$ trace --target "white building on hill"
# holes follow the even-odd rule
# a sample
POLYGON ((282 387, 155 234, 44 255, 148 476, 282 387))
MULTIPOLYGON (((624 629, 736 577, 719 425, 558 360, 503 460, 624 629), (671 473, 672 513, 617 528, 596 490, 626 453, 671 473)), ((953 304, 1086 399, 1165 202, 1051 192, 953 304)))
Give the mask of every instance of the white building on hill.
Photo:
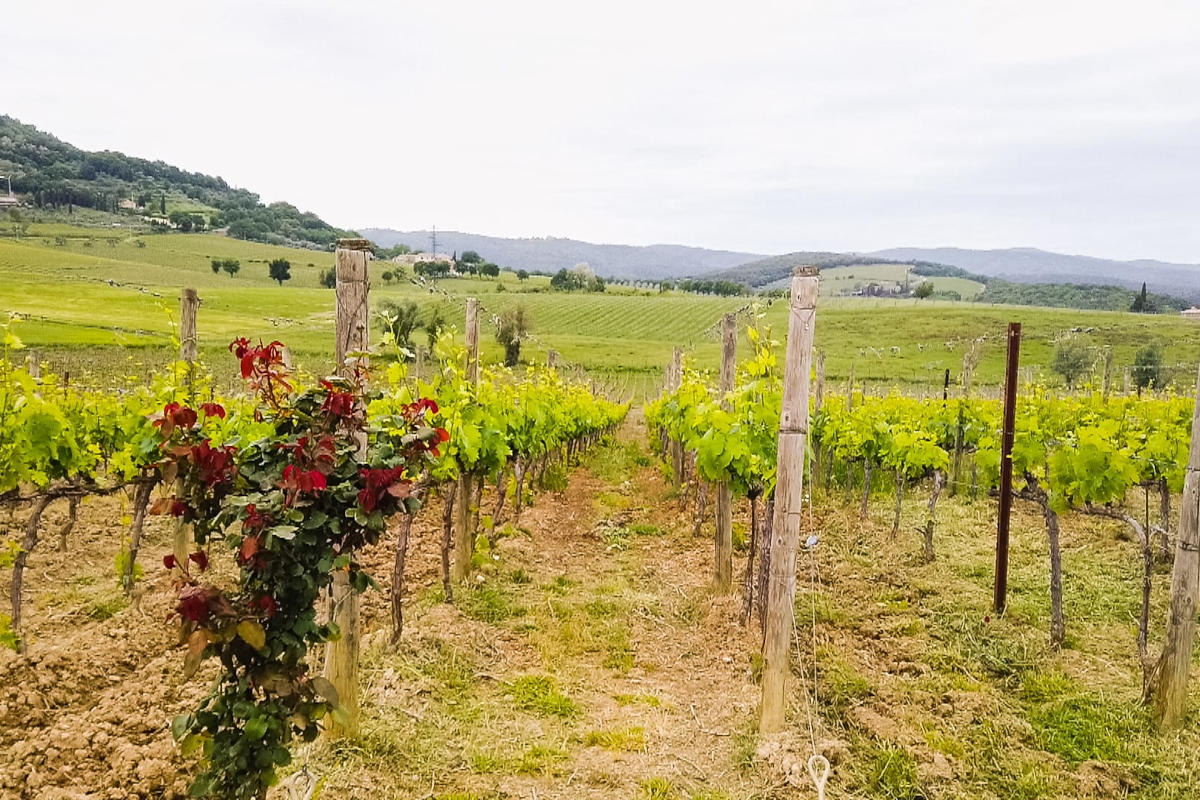
POLYGON ((407 254, 401 254, 394 257, 391 262, 402 265, 413 266, 419 263, 442 263, 453 264, 453 260, 449 255, 430 253, 411 253, 407 254))

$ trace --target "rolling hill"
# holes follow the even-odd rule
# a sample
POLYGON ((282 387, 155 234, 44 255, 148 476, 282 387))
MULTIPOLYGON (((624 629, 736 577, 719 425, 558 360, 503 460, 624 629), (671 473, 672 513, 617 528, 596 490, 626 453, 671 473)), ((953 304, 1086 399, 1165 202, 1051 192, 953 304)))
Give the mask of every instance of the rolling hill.
POLYGON ((325 250, 338 238, 355 234, 335 228, 316 215, 284 202, 263 204, 256 193, 229 185, 223 178, 192 172, 158 161, 152 161, 113 151, 85 151, 10 116, 0 115, 0 174, 11 179, 12 189, 27 206, 72 214, 77 207, 139 220, 160 218, 163 225, 174 224, 186 231, 223 227, 231 237, 270 244, 325 250))
POLYGON ((1193 302, 1200 301, 1200 264, 1181 264, 1150 260, 1120 261, 1086 256, 1062 254, 1031 248, 1014 248, 991 250, 976 250, 947 247, 933 248, 902 247, 875 251, 870 256, 889 260, 911 262, 923 261, 955 266, 975 274, 998 278, 1017 283, 1061 283, 1091 285, 1114 285, 1137 290, 1144 281, 1149 290, 1157 293, 1181 296, 1193 302))
MULTIPOLYGON (((662 244, 645 246, 598 244, 563 238, 507 238, 460 232, 438 230, 438 251, 446 253, 474 250, 488 260, 506 267, 551 273, 584 261, 602 277, 635 280, 656 280, 696 275, 730 268, 764 257, 758 254, 662 244)), ((430 250, 431 231, 408 231, 368 228, 362 230, 362 235, 385 248, 403 244, 417 250, 430 250)))

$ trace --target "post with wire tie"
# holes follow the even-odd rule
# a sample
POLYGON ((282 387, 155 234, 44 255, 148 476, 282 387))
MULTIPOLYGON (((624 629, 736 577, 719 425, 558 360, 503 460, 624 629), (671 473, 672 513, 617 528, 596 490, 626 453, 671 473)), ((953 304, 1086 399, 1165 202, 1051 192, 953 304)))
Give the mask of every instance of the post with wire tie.
MULTIPOLYGON (((198 343, 197 318, 200 301, 195 288, 184 288, 181 293, 180 314, 179 359, 185 364, 187 396, 189 404, 194 404, 195 364, 198 357, 198 343)), ((177 575, 183 575, 183 568, 187 565, 192 542, 191 527, 180 518, 176 518, 172 541, 172 551, 175 558, 177 575)), ((183 478, 178 476, 175 489, 178 497, 183 488, 183 478)))
MULTIPOLYGON (((475 493, 482 478, 460 468, 456 493, 457 498, 455 512, 453 561, 451 567, 451 579, 460 582, 466 579, 471 572, 478 518, 475 493)), ((468 298, 466 302, 465 329, 466 355, 465 374, 472 398, 477 394, 479 383, 479 304, 477 298, 468 298)))
POLYGON ((792 276, 779 435, 775 509, 770 546, 770 568, 763 649, 762 693, 759 732, 765 734, 776 733, 784 729, 786 702, 786 677, 789 671, 789 644, 794 621, 794 604, 796 585, 796 558, 800 530, 803 482, 809 420, 809 385, 812 360, 818 290, 817 267, 798 267, 792 276))
MULTIPOLYGON (((340 629, 341 636, 326 646, 325 676, 333 685, 345 714, 340 720, 335 717, 328 720, 324 730, 328 740, 358 736, 360 711, 359 702, 358 662, 361 639, 360 604, 358 594, 350 584, 348 570, 334 570, 330 596, 329 618, 340 629)), ((357 369, 366 367, 366 352, 369 346, 369 299, 368 266, 371 243, 364 239, 339 239, 335 255, 336 294, 335 369, 338 376, 350 376, 357 369)), ((364 433, 358 441, 360 457, 365 456, 367 441, 364 433)))
MULTIPOLYGON (((732 534, 732 490, 730 482, 726 479, 718 482, 716 488, 716 513, 714 559, 714 588, 717 593, 724 594, 732 590, 733 565, 732 560, 733 547, 732 534)), ((734 389, 736 365, 737 323, 736 313, 725 314, 721 324, 722 346, 722 355, 720 371, 721 406, 727 411, 732 411, 732 404, 729 396, 734 389)))
POLYGON ((1011 322, 1008 327, 1006 373, 1004 390, 998 518, 995 563, 994 598, 993 608, 996 614, 1003 614, 1006 605, 1008 569, 1010 517, 1013 497, 1012 486, 1013 476, 1012 453, 1015 436, 1015 413, 1021 334, 1021 322, 1011 322))

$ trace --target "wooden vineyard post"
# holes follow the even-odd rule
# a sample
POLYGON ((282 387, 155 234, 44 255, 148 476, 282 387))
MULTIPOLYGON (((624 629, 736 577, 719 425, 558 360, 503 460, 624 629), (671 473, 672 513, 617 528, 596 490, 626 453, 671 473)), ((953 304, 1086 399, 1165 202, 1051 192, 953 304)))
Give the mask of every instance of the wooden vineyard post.
POLYGON ((826 356, 824 350, 818 350, 816 357, 815 375, 816 383, 814 401, 814 411, 819 412, 823 406, 826 362, 826 356))
MULTIPOLYGON (((682 443, 672 440, 669 444, 669 450, 671 458, 672 472, 674 486, 678 489, 682 486, 684 478, 684 453, 682 443)), ((668 392, 674 392, 680 389, 682 384, 682 348, 675 346, 668 374, 668 392)))
POLYGON ((189 397, 193 394, 194 386, 194 365, 198 358, 198 336, 197 317, 200 300, 195 289, 191 288, 184 288, 181 293, 180 308, 180 342, 179 357, 187 366, 187 386, 189 397))
MULTIPOLYGON (((357 737, 359 729, 358 659, 361 639, 360 618, 360 597, 349 583, 349 572, 343 568, 333 573, 329 618, 340 629, 341 637, 326 646, 325 676, 334 686, 344 715, 343 719, 331 718, 325 729, 327 738, 357 737)), ((335 254, 336 288, 336 313, 335 354, 337 375, 351 375, 357 366, 365 366, 365 353, 369 345, 368 261, 370 242, 362 239, 341 239, 335 254)), ((365 454, 366 440, 364 435, 359 442, 360 455, 365 454)))
POLYGON ((855 364, 852 362, 850 369, 847 394, 846 405, 848 411, 853 411, 853 401, 855 381, 855 364))
POLYGON ((26 361, 27 371, 30 377, 39 382, 41 378, 41 361, 40 352, 35 349, 30 349, 27 355, 26 361))
POLYGON ((552 349, 547 351, 547 367, 551 369, 556 369, 558 362, 558 352, 552 349))
MULTIPOLYGON (((716 489, 716 522, 714 556, 714 589, 719 595, 732 591, 733 566, 732 561, 733 542, 732 537, 732 489, 728 480, 717 483, 716 489)), ((732 411, 732 404, 728 396, 734 390, 736 363, 737 327, 736 315, 731 313, 725 315, 722 321, 722 356, 720 374, 720 390, 722 397, 722 408, 732 411)))
MULTIPOLYGON (((180 338, 179 357, 186 366, 186 376, 187 396, 190 404, 194 404, 194 393, 195 363, 198 357, 197 311, 200 303, 196 290, 191 288, 184 288, 181 293, 180 310, 180 338)), ((172 550, 178 570, 182 571, 188 563, 188 557, 191 550, 191 533, 190 526, 184 523, 182 518, 176 518, 173 536, 172 550)), ((176 484, 177 497, 183 492, 183 478, 179 477, 176 484)))
MULTIPOLYGON (((822 349, 817 351, 815 358, 815 376, 816 382, 813 406, 814 416, 819 415, 823 407, 824 401, 825 371, 825 351, 822 349)), ((823 454, 818 444, 813 446, 814 457, 812 462, 813 468, 813 473, 811 477, 812 485, 816 486, 819 480, 819 476, 822 472, 823 454)))
POLYGON ((815 326, 818 280, 816 267, 802 267, 795 270, 792 279, 778 450, 778 459, 774 517, 772 531, 765 634, 763 646, 762 699, 759 731, 764 734, 779 732, 784 728, 786 676, 789 668, 789 648, 796 583, 796 557, 800 529, 803 481, 809 418, 809 382, 815 326))
POLYGON ((1109 400, 1111 385, 1111 376, 1113 360, 1113 354, 1111 346, 1104 347, 1103 360, 1102 395, 1105 402, 1109 400))
POLYGON ((965 432, 963 428, 964 422, 964 403, 970 400, 973 369, 976 361, 975 351, 973 349, 964 354, 962 365, 963 404, 959 408, 958 420, 956 425, 956 429, 952 465, 952 475, 950 483, 950 496, 957 495, 961 472, 961 467, 965 444, 964 439, 965 432))
POLYGON ((1146 700, 1152 703, 1155 717, 1162 729, 1176 728, 1182 725, 1186 708, 1188 676, 1191 666, 1200 590, 1200 376, 1198 376, 1196 400, 1193 416, 1189 457, 1180 509, 1179 534, 1177 538, 1163 650, 1146 679, 1146 700))
MULTIPOLYGON (((471 571, 478 510, 474 505, 476 477, 462 470, 461 466, 458 481, 454 552, 451 576, 454 581, 463 581, 471 571)), ((477 390, 479 381, 478 330, 478 301, 474 298, 468 298, 466 306, 465 332, 466 344, 466 379, 473 393, 477 390)))
POLYGON ((1013 495, 1012 490, 1012 452, 1015 435, 1015 412, 1021 333, 1021 323, 1012 322, 1008 326, 1006 376, 1004 390, 998 521, 995 564, 994 593, 994 612, 1002 614, 1006 606, 1009 540, 1009 526, 1013 495))

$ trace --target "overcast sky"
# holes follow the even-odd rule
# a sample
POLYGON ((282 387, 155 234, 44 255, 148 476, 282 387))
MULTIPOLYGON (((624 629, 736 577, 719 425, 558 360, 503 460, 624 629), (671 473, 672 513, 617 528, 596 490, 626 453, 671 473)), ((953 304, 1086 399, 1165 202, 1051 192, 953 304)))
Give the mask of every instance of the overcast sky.
POLYGON ((5 3, 0 46, 0 113, 8 113, 86 149, 114 149, 217 175, 272 200, 285 199, 344 227, 442 228, 505 236, 561 236, 613 243, 676 243, 769 253, 806 249, 867 250, 893 246, 1034 247, 1102 256, 1200 262, 1200 2, 1025 0, 793 0, 789 2, 533 2, 209 0, 200 3, 32 0, 5 3))

